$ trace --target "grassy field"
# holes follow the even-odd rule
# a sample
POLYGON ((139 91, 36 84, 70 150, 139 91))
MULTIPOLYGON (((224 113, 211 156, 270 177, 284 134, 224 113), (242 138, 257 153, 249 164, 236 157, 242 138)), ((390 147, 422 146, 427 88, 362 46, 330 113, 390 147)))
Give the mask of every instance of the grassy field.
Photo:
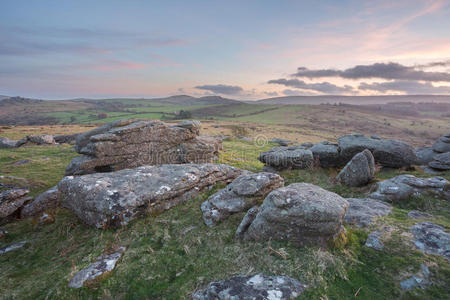
MULTIPOLYGON (((49 299, 53 298, 72 299, 186 299, 195 290, 214 280, 224 279, 232 275, 262 273, 292 276, 308 284, 309 288, 299 299, 449 299, 450 265, 444 258, 432 255, 425 255, 412 247, 408 239, 409 228, 415 221, 407 218, 406 214, 410 209, 419 208, 434 214, 433 222, 450 229, 449 206, 447 201, 427 197, 415 199, 409 204, 395 207, 391 215, 377 220, 368 230, 375 228, 383 224, 390 225, 394 230, 385 242, 386 248, 379 251, 363 246, 369 231, 348 227, 349 242, 346 246, 334 249, 326 249, 315 247, 297 247, 287 242, 276 242, 272 241, 239 243, 234 240, 234 233, 244 214, 237 214, 214 228, 205 227, 201 219, 200 203, 221 186, 217 187, 211 191, 205 192, 187 202, 159 215, 145 216, 123 228, 115 230, 100 230, 83 225, 73 214, 63 209, 54 212, 56 222, 38 227, 32 219, 16 221, 4 227, 11 233, 0 242, 2 246, 24 240, 30 241, 24 248, 0 256, 0 299, 49 299), (112 273, 86 288, 73 289, 66 287, 73 274, 95 260, 98 255, 112 250, 118 246, 127 246, 127 251, 112 273), (418 271, 421 263, 427 263, 432 273, 433 285, 426 290, 400 291, 399 282, 418 271), (285 253, 285 257, 278 255, 272 249, 285 253), (186 228, 193 228, 186 233, 186 228)), ((71 159, 77 155, 70 146, 32 146, 12 150, 0 149, 0 174, 7 177, 1 178, 30 188, 33 196, 54 185, 62 178, 65 167, 71 159), (29 163, 14 167, 15 161, 31 158, 29 163)), ((289 171, 282 174, 288 184, 294 182, 311 182, 346 197, 356 197, 365 195, 371 187, 359 188, 344 188, 334 183, 334 178, 338 170, 313 169, 309 170, 289 171)), ((263 166, 257 159, 258 153, 275 145, 268 144, 260 148, 250 142, 233 139, 224 141, 224 149, 218 161, 253 171, 259 171, 263 166)), ((405 172, 401 170, 377 172, 377 180, 389 178, 405 172)), ((205 131, 225 130, 226 122, 218 129, 211 123, 205 123, 205 131)), ((42 128, 28 129, 27 133, 42 132, 42 128)), ((11 137, 17 128, 9 128, 11 137)), ((416 176, 428 176, 416 170, 416 176)), ((450 180, 450 172, 442 174, 450 180)), ((55 132, 65 128, 52 128, 55 132)))
MULTIPOLYGON (((221 104, 214 98, 210 104, 195 99, 179 101, 172 99, 167 100, 129 99, 84 100, 74 101, 43 101, 30 104, 11 104, 0 107, 0 120, 5 124, 54 124, 62 125, 89 124, 103 123, 125 118, 171 119, 181 110, 188 111, 194 118, 204 121, 213 121, 215 125, 236 125, 249 128, 249 136, 263 134, 269 137, 281 136, 298 142, 309 141, 315 142, 326 139, 334 141, 340 136, 353 132, 357 132, 369 135, 378 135, 384 138, 400 139, 415 146, 430 144, 439 136, 450 131, 450 114, 446 117, 443 111, 426 111, 420 112, 416 115, 405 114, 401 111, 377 110, 373 108, 360 106, 318 105, 291 105, 253 104, 238 102, 225 102, 221 104)), ((221 132, 211 128, 210 132, 221 132)), ((6 135, 0 131, 0 136, 6 135)))

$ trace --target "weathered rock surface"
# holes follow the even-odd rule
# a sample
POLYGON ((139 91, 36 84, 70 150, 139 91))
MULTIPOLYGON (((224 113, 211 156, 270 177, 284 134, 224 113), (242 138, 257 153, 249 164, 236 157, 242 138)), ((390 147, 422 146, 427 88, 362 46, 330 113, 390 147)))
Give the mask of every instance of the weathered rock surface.
POLYGON ((397 168, 400 167, 407 167, 416 163, 417 159, 413 148, 409 145, 403 142, 395 140, 386 140, 370 138, 360 134, 351 134, 339 138, 338 141, 341 156, 347 161, 351 159, 356 154, 366 149, 371 150, 376 162, 384 166, 397 168))
POLYGON ((288 146, 293 143, 289 140, 280 138, 274 138, 268 141, 272 143, 279 144, 281 146, 288 146))
POLYGON ((428 165, 433 168, 435 169, 442 170, 450 170, 450 152, 445 152, 447 153, 443 153, 435 155, 433 159, 428 165))
POLYGON ((272 173, 261 172, 241 175, 225 188, 210 196, 206 201, 202 203, 201 208, 203 215, 203 219, 206 225, 211 226, 218 223, 227 218, 232 214, 239 212, 246 211, 253 206, 264 199, 272 190, 282 187, 284 184, 284 179, 279 175, 272 173))
POLYGON ((418 178, 409 174, 404 175, 400 175, 395 177, 378 183, 376 191, 370 194, 370 198, 378 199, 383 201, 394 202, 401 202, 406 201, 413 195, 423 195, 428 193, 440 196, 446 199, 450 199, 450 193, 444 189, 448 182, 444 177, 422 178, 418 178))
POLYGON ((418 272, 413 276, 401 282, 400 283, 401 288, 404 290, 410 290, 414 288, 419 288, 424 289, 430 285, 431 283, 429 279, 431 273, 430 272, 427 266, 421 263, 421 267, 419 272, 418 272))
POLYGON ((369 234, 365 243, 365 246, 368 247, 373 248, 377 250, 382 250, 384 247, 384 245, 382 241, 381 240, 382 235, 383 235, 382 231, 374 231, 369 234))
POLYGON ((408 217, 411 218, 415 219, 426 218, 431 218, 432 216, 432 215, 427 213, 415 210, 411 210, 413 211, 408 212, 408 217))
POLYGON ((443 227, 438 225, 431 222, 423 222, 415 225, 411 227, 411 231, 414 237, 412 241, 417 248, 422 251, 429 254, 435 254, 443 256, 449 260, 450 260, 450 234, 445 231, 443 227))
POLYGON ((278 170, 283 169, 305 169, 313 167, 314 163, 312 151, 306 149, 302 146, 290 146, 288 147, 277 147, 270 150, 266 152, 261 153, 258 158, 261 162, 278 170))
POLYGON ((66 169, 66 175, 79 175, 100 172, 106 172, 146 165, 197 163, 211 162, 216 158, 221 147, 221 141, 211 137, 199 136, 199 121, 185 121, 177 125, 170 125, 160 121, 140 120, 133 119, 117 121, 78 135, 75 148, 77 152, 84 155, 74 159, 66 169))
POLYGON ((442 136, 433 144, 432 149, 436 152, 442 153, 449 152, 450 152, 450 133, 449 133, 442 136))
POLYGON ((374 158, 371 152, 367 149, 355 155, 340 172, 337 177, 337 180, 342 184, 349 186, 357 187, 362 186, 367 184, 374 178, 375 172, 375 165, 374 158))
POLYGON ((233 300, 243 299, 274 300, 295 299, 308 287, 304 284, 303 284, 297 280, 286 276, 269 276, 261 274, 251 276, 236 276, 228 279, 210 283, 206 288, 206 289, 195 292, 192 296, 194 300, 233 300))
POLYGON ((56 143, 62 144, 65 143, 70 144, 75 143, 76 139, 79 134, 77 133, 75 134, 64 134, 54 135, 53 137, 56 143))
POLYGON ((434 151, 431 147, 419 147, 415 149, 415 153, 418 159, 417 163, 421 165, 426 165, 433 160, 434 156, 438 154, 438 153, 434 151))
POLYGON ((42 135, 31 135, 27 136, 27 142, 39 145, 48 145, 55 144, 55 141, 52 135, 44 134, 42 135))
POLYGON ((388 215, 392 210, 392 206, 384 202, 378 200, 367 198, 346 198, 349 204, 349 207, 346 212, 345 217, 345 222, 348 224, 353 224, 359 227, 365 227, 371 224, 374 218, 388 215))
POLYGON ((235 239, 239 240, 243 239, 248 228, 254 220, 259 212, 259 206, 255 206, 251 208, 250 208, 245 215, 237 229, 235 233, 235 239))
POLYGON ((202 189, 213 185, 219 182, 230 182, 240 175, 244 171, 227 165, 217 164, 188 164, 176 165, 144 166, 134 169, 126 169, 114 172, 91 174, 80 176, 67 176, 57 185, 61 195, 61 205, 73 211, 85 223, 101 228, 107 226, 117 227, 126 224, 140 214, 146 212, 166 210, 180 203, 188 200, 202 189))
POLYGON ((337 144, 334 144, 327 141, 323 141, 316 144, 308 149, 312 151, 315 161, 318 161, 320 167, 326 168, 335 167, 339 167, 345 165, 346 161, 342 158, 337 144))
POLYGON ((59 206, 59 191, 56 185, 50 189, 39 195, 31 202, 25 205, 21 211, 21 217, 23 218, 27 217, 36 216, 49 209, 54 209, 59 206))
POLYGON ((29 190, 21 188, 12 188, 0 192, 0 225, 9 222, 12 218, 17 217, 21 207, 28 201, 29 201, 33 198, 27 196, 29 190))
POLYGON ((105 254, 98 257, 96 261, 80 271, 73 276, 69 283, 69 287, 74 288, 80 288, 99 277, 108 273, 112 271, 115 267, 118 261, 126 250, 125 247, 120 247, 115 253, 111 254, 105 254))
POLYGON ((4 137, 0 137, 0 149, 5 148, 14 148, 18 147, 21 142, 20 140, 12 140, 4 137))
POLYGON ((4 254, 11 251, 22 248, 27 242, 28 241, 20 241, 22 242, 18 242, 14 243, 2 248, 0 248, 0 255, 4 254))
MULTIPOLYGON (((343 229, 342 224, 345 212, 349 205, 345 199, 334 193, 325 190, 317 186, 307 183, 293 183, 288 186, 272 191, 265 199, 254 219, 249 225, 243 223, 241 227, 247 227, 246 232, 238 232, 236 236, 240 236, 245 240, 265 240, 271 238, 277 240, 289 240, 299 245, 311 244, 320 245, 326 245, 329 240, 341 233, 343 229)), ((250 218, 246 216, 243 221, 247 222, 250 218)))

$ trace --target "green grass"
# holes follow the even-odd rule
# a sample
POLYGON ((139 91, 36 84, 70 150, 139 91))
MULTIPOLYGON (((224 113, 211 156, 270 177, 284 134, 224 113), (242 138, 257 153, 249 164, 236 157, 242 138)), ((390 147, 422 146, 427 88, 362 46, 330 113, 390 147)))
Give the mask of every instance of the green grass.
MULTIPOLYGON (((449 299, 450 265, 444 258, 432 255, 425 255, 413 248, 405 235, 416 221, 406 217, 407 211, 428 199, 412 199, 410 206, 396 205, 391 215, 378 219, 369 230, 386 224, 395 229, 385 241, 386 248, 379 251, 363 246, 368 232, 347 226, 349 243, 340 249, 323 249, 316 247, 297 247, 287 242, 264 241, 239 243, 234 240, 234 233, 244 214, 236 214, 212 229, 204 225, 199 207, 202 201, 217 190, 219 186, 161 214, 141 217, 127 226, 116 230, 101 230, 83 225, 72 213, 61 208, 55 215, 55 223, 36 227, 30 219, 13 222, 4 227, 11 233, 1 242, 1 246, 24 240, 31 241, 22 249, 13 251, 0 256, 0 298, 27 299, 186 299, 195 290, 214 280, 224 279, 237 274, 253 274, 261 272, 273 275, 288 275, 310 285, 300 299, 449 299), (68 288, 67 284, 73 274, 95 260, 101 254, 118 246, 127 246, 127 251, 112 273, 88 287, 77 289, 68 288), (424 291, 416 290, 407 293, 400 290, 399 282, 418 271, 421 263, 427 263, 432 273, 432 279, 435 284, 424 291), (285 259, 269 249, 283 250, 287 255, 285 259), (193 229, 184 234, 187 227, 193 229)), ((33 146, 10 150, 0 149, 0 174, 23 178, 28 181, 34 195, 57 183, 63 175, 65 167, 76 154, 70 146, 33 146), (32 163, 12 168, 12 163, 22 159, 33 159, 32 163)), ((270 144, 258 147, 252 143, 232 139, 223 142, 224 148, 218 161, 254 171, 261 171, 262 165, 257 159, 258 154, 275 146, 270 144)), ((312 169, 282 172, 287 184, 294 182, 310 182, 346 197, 364 196, 369 188, 345 188, 335 184, 333 179, 339 170, 312 169)), ((433 213, 433 221, 449 229, 448 206, 425 206, 422 208, 433 213)), ((393 177, 403 171, 394 170, 378 173, 378 180, 393 177)))
POLYGON ((14 149, 0 149, 0 174, 6 177, 0 181, 6 183, 16 184, 30 189, 30 195, 34 196, 57 184, 64 175, 65 168, 74 157, 79 156, 74 151, 70 145, 59 145, 55 146, 38 146, 22 147, 14 149), (31 160, 31 162, 19 165, 14 164, 21 160, 31 160))

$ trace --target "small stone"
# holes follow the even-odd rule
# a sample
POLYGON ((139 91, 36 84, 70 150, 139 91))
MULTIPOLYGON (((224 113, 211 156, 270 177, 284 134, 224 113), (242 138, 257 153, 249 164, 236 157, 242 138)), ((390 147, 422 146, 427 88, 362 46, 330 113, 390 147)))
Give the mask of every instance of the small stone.
POLYGON ((22 165, 32 162, 32 160, 26 159, 22 160, 20 160, 13 163, 14 166, 22 165))
POLYGON ((417 248, 422 251, 429 254, 434 254, 444 256, 448 260, 450 260, 450 234, 446 232, 443 227, 433 223, 429 222, 423 222, 415 225, 411 227, 411 231, 413 235, 413 239, 412 241, 417 248))
POLYGON ((73 276, 68 285, 69 287, 74 288, 80 288, 99 277, 106 274, 110 272, 114 269, 116 264, 123 254, 127 248, 121 246, 115 253, 106 255, 106 254, 99 256, 96 261, 80 271, 73 276))
POLYGON ((384 247, 384 245, 381 239, 383 233, 380 231, 374 231, 369 234, 365 243, 365 246, 376 249, 377 250, 382 250, 384 247))
POLYGON ((404 290, 410 290, 414 288, 419 288, 424 289, 428 286, 430 285, 429 276, 430 276, 430 272, 427 266, 421 263, 421 267, 420 271, 413 276, 401 282, 400 283, 401 288, 404 290))
POLYGON ((27 242, 28 241, 23 241, 15 243, 14 243, 2 248, 0 248, 0 255, 4 254, 11 251, 22 248, 27 242))
POLYGON ((195 292, 192 296, 194 300, 210 300, 214 299, 218 300, 245 299, 278 300, 295 299, 308 287, 297 280, 286 276, 269 276, 261 274, 250 276, 236 276, 228 279, 210 283, 205 289, 195 292))
POLYGON ((417 219, 424 218, 430 218, 433 216, 427 213, 415 210, 413 210, 409 212, 408 215, 409 218, 417 219))

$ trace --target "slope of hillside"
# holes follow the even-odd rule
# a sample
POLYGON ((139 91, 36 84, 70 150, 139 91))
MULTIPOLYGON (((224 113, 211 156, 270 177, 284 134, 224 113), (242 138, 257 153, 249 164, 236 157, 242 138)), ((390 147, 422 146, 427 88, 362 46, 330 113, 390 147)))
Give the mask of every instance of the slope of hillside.
MULTIPOLYGON (((359 105, 372 104, 385 104, 391 102, 411 102, 415 103, 424 102, 439 102, 450 103, 450 95, 406 95, 408 96, 400 95, 378 96, 346 96, 330 95, 328 96, 295 96, 277 97, 264 99, 253 102, 254 103, 265 104, 280 104, 284 105, 291 104, 327 104, 342 103, 359 105)), ((253 103, 249 101, 248 103, 253 103)))

